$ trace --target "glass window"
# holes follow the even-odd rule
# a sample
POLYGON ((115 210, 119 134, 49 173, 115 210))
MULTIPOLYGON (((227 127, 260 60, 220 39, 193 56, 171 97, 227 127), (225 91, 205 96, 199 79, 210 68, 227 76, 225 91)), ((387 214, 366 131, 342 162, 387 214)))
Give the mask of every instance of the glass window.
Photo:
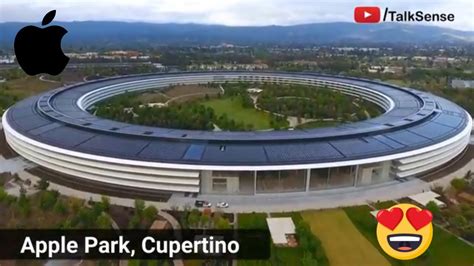
POLYGON ((347 167, 343 167, 331 168, 330 173, 328 184, 329 187, 341 187, 352 186, 354 185, 355 171, 356 167, 354 166, 345 166, 347 167))
POLYGON ((330 169, 328 168, 325 168, 321 169, 311 169, 310 180, 310 190, 314 190, 326 188, 328 183, 328 178, 330 169))
POLYGON ((217 191, 222 192, 227 190, 227 179, 223 178, 214 178, 212 181, 212 187, 213 191, 217 191))

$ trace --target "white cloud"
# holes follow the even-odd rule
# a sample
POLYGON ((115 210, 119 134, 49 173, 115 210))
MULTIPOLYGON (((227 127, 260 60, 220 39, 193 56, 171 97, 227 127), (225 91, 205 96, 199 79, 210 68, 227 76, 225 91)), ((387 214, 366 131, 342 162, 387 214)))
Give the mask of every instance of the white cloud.
POLYGON ((61 1, 45 0, 1 0, 0 5, 0 21, 40 21, 43 15, 53 8, 57 10, 57 21, 89 20, 141 21, 162 23, 166 22, 219 24, 230 25, 291 25, 305 23, 319 22, 352 21, 353 17, 353 7, 360 5, 373 5, 401 11, 406 10, 421 10, 425 12, 449 12, 455 15, 455 21, 447 23, 432 23, 436 25, 466 30, 474 30, 474 2, 470 0, 453 1, 449 0, 427 0, 415 1, 411 0, 389 1, 378 0, 374 1, 364 0, 357 1, 343 0, 325 0, 321 1, 311 0, 174 0, 103 0, 99 1, 85 0, 65 0, 61 1))

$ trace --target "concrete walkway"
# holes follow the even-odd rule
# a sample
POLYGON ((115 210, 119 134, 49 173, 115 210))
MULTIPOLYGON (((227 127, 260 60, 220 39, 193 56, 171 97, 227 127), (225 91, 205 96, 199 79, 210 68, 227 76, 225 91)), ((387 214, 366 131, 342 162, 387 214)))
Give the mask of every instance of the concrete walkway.
MULTIPOLYGON (((178 230, 181 229, 181 226, 174 216, 173 216, 166 212, 161 210, 159 210, 158 215, 162 217, 168 221, 171 225, 174 230, 178 230)), ((176 259, 174 260, 173 261, 173 265, 176 266, 184 266, 184 263, 182 259, 176 259)))
POLYGON ((0 154, 0 173, 7 172, 13 173, 11 174, 17 173, 29 168, 36 166, 34 163, 28 161, 22 157, 15 157, 10 159, 6 159, 2 156, 0 154))

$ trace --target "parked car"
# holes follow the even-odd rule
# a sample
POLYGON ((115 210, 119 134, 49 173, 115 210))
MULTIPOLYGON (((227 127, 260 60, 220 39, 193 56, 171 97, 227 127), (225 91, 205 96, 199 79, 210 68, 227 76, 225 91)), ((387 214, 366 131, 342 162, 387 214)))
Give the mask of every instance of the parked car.
POLYGON ((204 208, 208 208, 212 207, 212 203, 211 203, 207 201, 200 200, 196 200, 195 203, 195 207, 202 208, 200 207, 204 208))
POLYGON ((230 205, 226 202, 219 202, 215 205, 219 208, 228 208, 229 206, 230 205))

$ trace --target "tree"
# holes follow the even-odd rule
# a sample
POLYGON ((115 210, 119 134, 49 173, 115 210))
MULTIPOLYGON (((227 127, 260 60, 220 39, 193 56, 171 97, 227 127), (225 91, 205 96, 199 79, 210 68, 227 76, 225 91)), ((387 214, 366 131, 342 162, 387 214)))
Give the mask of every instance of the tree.
POLYGON ((146 221, 151 221, 155 220, 155 219, 157 215, 158 211, 155 206, 151 205, 147 207, 146 207, 143 212, 144 219, 148 220, 146 221))
POLYGON ((30 202, 28 198, 26 197, 25 193, 21 193, 18 202, 18 207, 21 214, 26 217, 27 216, 30 214, 31 208, 30 202))
POLYGON ((110 207, 110 198, 106 196, 102 196, 101 199, 101 203, 104 210, 104 211, 108 211, 110 207))
POLYGON ((426 206, 426 207, 433 215, 433 216, 437 217, 441 217, 441 212, 439 206, 433 201, 429 201, 426 206))
POLYGON ((136 199, 134 203, 136 213, 141 217, 145 208, 145 203, 144 201, 140 199, 136 199))
POLYGON ((197 227, 197 225, 199 222, 200 218, 200 214, 199 210, 195 209, 194 209, 189 213, 188 217, 187 222, 188 220, 188 225, 191 227, 197 227))
POLYGON ((97 217, 96 224, 99 229, 110 229, 112 227, 112 223, 109 217, 104 213, 103 213, 97 217))

